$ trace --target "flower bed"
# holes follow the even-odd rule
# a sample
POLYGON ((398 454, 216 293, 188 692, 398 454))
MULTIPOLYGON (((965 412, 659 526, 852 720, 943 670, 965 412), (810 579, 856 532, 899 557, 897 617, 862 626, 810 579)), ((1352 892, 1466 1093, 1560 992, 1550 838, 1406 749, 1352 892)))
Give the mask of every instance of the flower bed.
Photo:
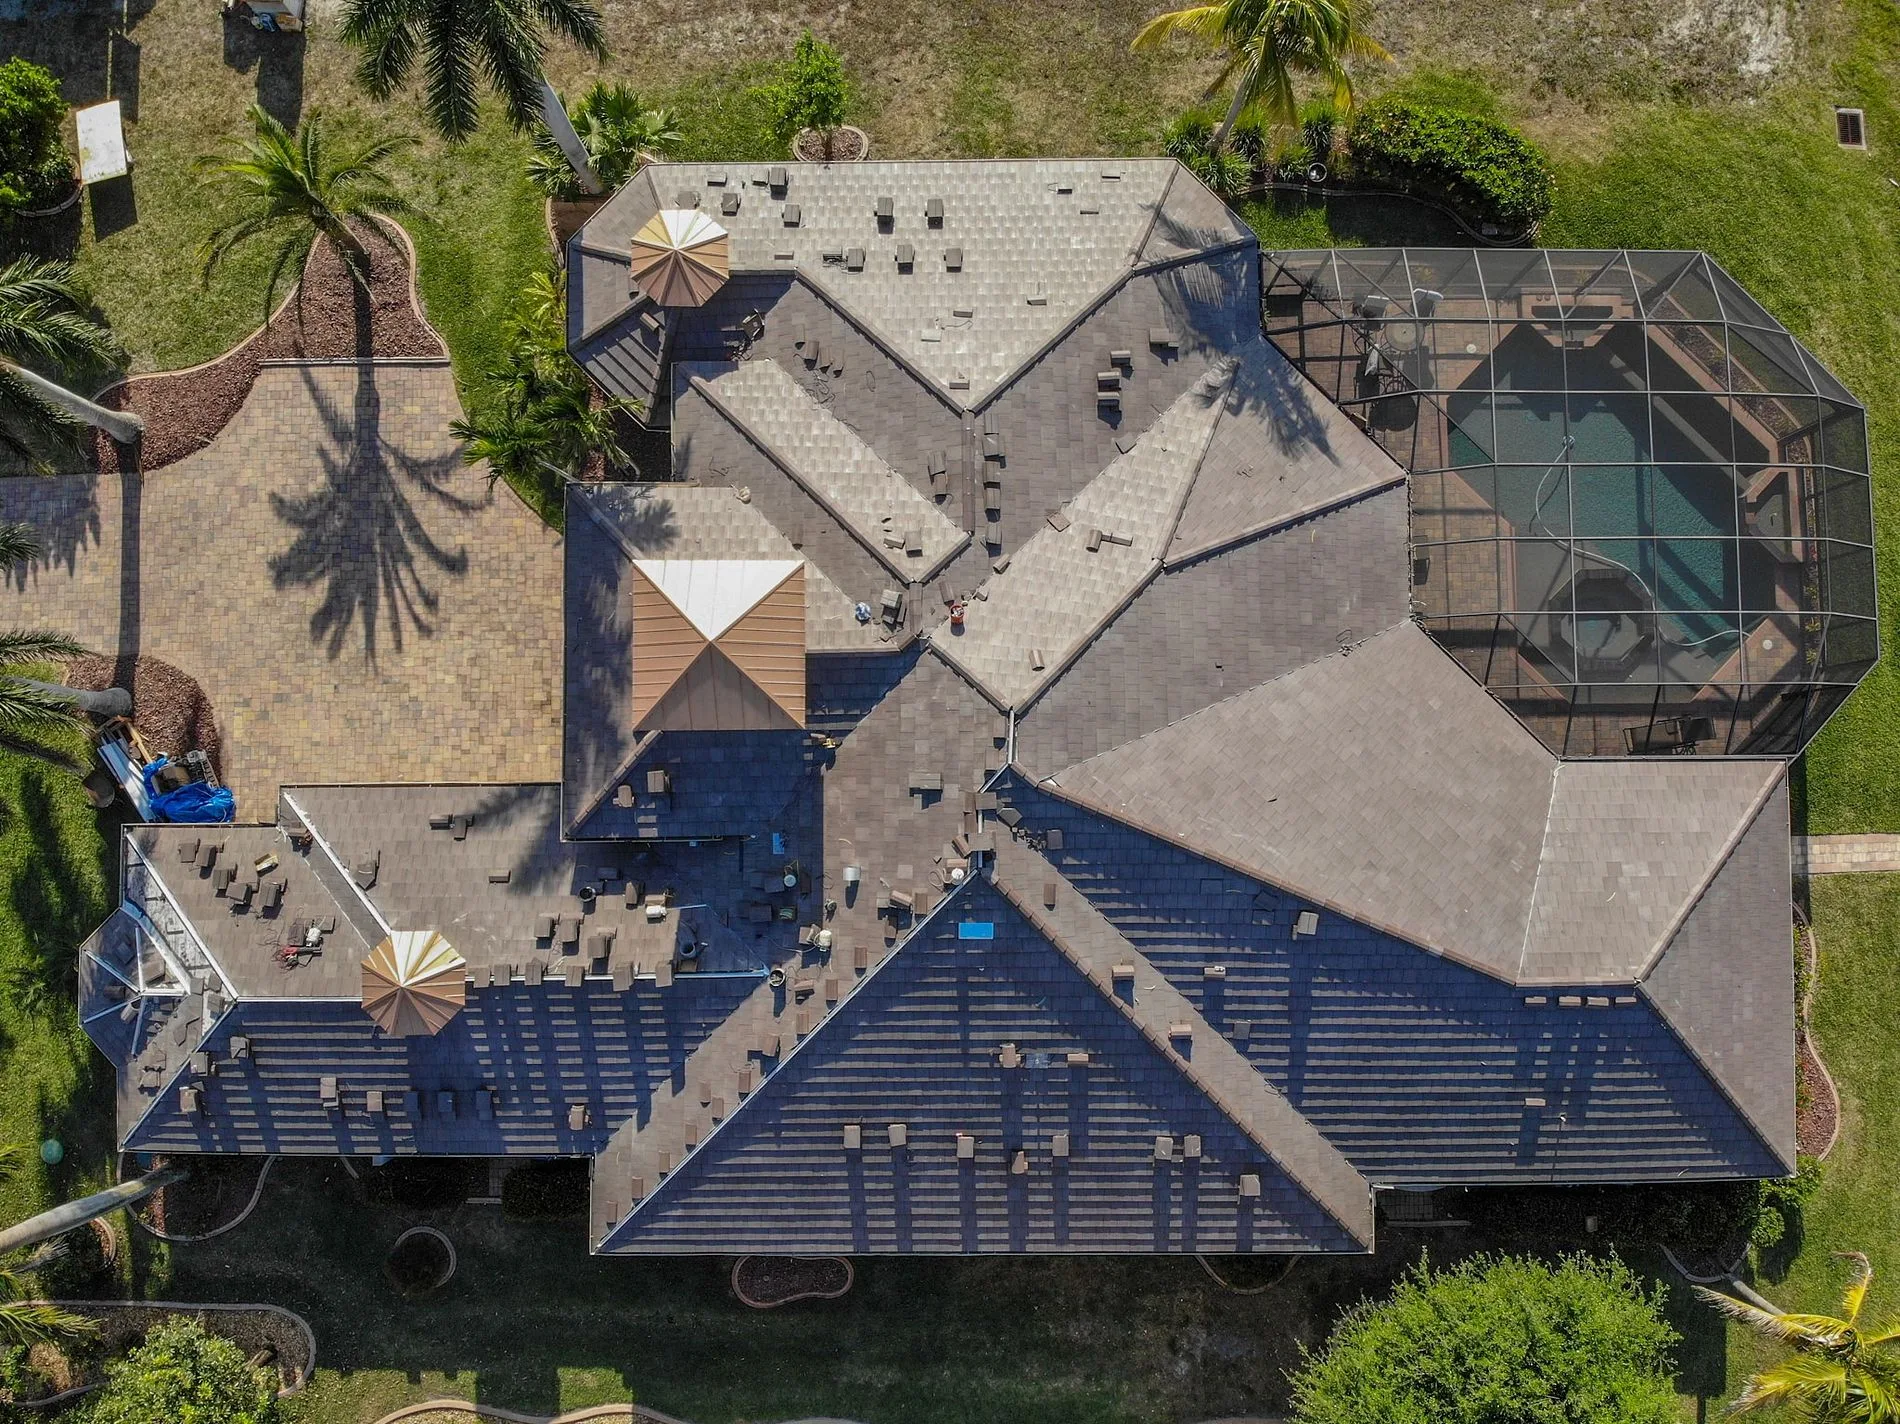
POLYGON ((148 1331, 161 1321, 179 1315, 196 1316, 208 1331, 231 1341, 248 1356, 276 1366, 280 1381, 279 1394, 290 1395, 302 1388, 315 1364, 315 1338, 305 1320, 279 1307, 258 1304, 230 1306, 164 1302, 115 1302, 82 1300, 53 1302, 98 1324, 98 1335, 65 1347, 45 1343, 31 1348, 26 1371, 13 1371, 16 1382, 36 1381, 39 1390, 17 1393, 0 1381, 0 1402, 44 1407, 96 1388, 104 1382, 106 1366, 143 1342, 148 1331))
MULTIPOLYGON (((218 1234, 242 1221, 251 1208, 272 1159, 265 1157, 194 1156, 159 1160, 158 1165, 185 1166, 191 1174, 185 1181, 164 1186, 134 1208, 135 1221, 163 1239, 190 1241, 218 1234)), ((140 727, 144 728, 143 708, 139 710, 140 727)))
POLYGON ((792 148, 794 157, 804 162, 855 162, 864 160, 868 156, 869 140, 865 131, 853 125, 842 125, 833 131, 830 157, 825 154, 823 137, 816 129, 801 129, 794 138, 792 148))
POLYGON ((801 1300, 838 1298, 847 1293, 854 1283, 854 1270, 848 1259, 841 1257, 793 1257, 747 1256, 736 1262, 731 1275, 732 1288, 742 1302, 753 1309, 771 1309, 801 1300))
POLYGON ((406 1297, 425 1294, 447 1283, 454 1275, 456 1268, 456 1253, 448 1237, 433 1227, 420 1226, 411 1228, 398 1237, 384 1263, 385 1274, 398 1293, 406 1297))

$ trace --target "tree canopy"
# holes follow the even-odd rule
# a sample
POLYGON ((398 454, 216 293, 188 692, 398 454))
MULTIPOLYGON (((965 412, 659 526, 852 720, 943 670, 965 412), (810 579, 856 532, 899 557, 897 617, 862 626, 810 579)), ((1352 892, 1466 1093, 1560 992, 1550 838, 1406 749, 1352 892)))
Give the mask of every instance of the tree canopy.
POLYGON ((1422 1260, 1385 1301, 1363 1301, 1343 1316, 1322 1350, 1310 1356, 1293 1378, 1295 1424, 1639 1424, 1673 1424, 1680 1418, 1672 1378, 1676 1333, 1661 1315, 1662 1289, 1650 1294, 1620 1260, 1576 1256, 1551 1264, 1524 1257, 1476 1258, 1441 1271, 1422 1260))

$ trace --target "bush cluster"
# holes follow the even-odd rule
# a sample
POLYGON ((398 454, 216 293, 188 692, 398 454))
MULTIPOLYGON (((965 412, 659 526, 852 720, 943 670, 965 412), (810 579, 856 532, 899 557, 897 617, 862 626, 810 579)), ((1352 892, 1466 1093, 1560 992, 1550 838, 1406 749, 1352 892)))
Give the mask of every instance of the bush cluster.
POLYGON ((180 1316, 155 1326, 140 1346, 109 1366, 107 1386, 82 1413, 86 1424, 152 1424, 156 1421, 177 1421, 181 1424, 266 1424, 276 1418, 276 1383, 270 1371, 251 1366, 242 1350, 229 1340, 210 1334, 197 1320, 180 1316))
POLYGON ((1296 1424, 1544 1424, 1548 1421, 1614 1421, 1618 1424, 1670 1424, 1680 1418, 1672 1377, 1677 1334, 1662 1316, 1662 1290, 1646 1293, 1640 1280, 1620 1260, 1575 1256, 1551 1264, 1526 1257, 1476 1258, 1438 1272, 1424 1262, 1403 1279, 1388 1301, 1360 1303, 1343 1316, 1322 1351, 1309 1357, 1292 1382, 1296 1424))
POLYGON ((1554 187, 1553 171, 1540 151, 1515 130, 1498 121, 1434 105, 1390 100, 1365 109, 1353 120, 1347 141, 1356 177, 1441 199, 1469 221, 1519 230, 1541 220, 1551 209, 1554 187))
POLYGON ((0 211, 47 206, 59 200, 71 186, 74 171, 61 134, 67 108, 57 79, 47 70, 17 56, 0 65, 0 211))

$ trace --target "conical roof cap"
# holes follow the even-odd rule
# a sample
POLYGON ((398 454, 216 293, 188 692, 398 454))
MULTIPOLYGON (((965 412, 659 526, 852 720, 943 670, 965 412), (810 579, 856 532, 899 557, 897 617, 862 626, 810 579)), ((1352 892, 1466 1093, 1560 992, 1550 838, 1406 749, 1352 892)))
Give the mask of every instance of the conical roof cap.
POLYGON ((631 241, 631 278, 651 300, 668 307, 696 307, 704 304, 723 286, 730 272, 729 239, 726 230, 701 211, 686 209, 661 209, 636 232, 631 241))
POLYGON ((431 1035, 440 1031, 465 1005, 467 962, 438 931, 396 931, 383 940, 362 963, 362 1003, 366 1012, 387 1033, 400 1036, 431 1035))

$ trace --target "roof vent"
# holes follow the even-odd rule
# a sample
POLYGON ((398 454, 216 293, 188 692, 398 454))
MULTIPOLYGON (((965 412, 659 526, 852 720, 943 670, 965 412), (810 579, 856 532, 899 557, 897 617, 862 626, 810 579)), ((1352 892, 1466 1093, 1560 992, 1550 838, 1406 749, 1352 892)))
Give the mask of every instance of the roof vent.
POLYGON ((945 249, 944 260, 946 271, 953 272, 960 272, 963 267, 963 251, 960 246, 945 249))
POLYGON ((902 1148, 907 1146, 908 1140, 907 1124, 900 1122, 894 1122, 888 1126, 888 1137, 889 1145, 894 1148, 902 1148))
POLYGON ((860 1124, 850 1123, 843 1126, 843 1146, 848 1151, 858 1151, 862 1146, 862 1129, 860 1124))
POLYGON ((926 200, 925 209, 925 217, 928 224, 933 227, 940 227, 944 219, 944 204, 941 198, 933 197, 926 200))
POLYGON ((1029 1168, 1028 1158, 1026 1150, 1017 1149, 1012 1156, 1010 1170, 1011 1174, 1017 1176, 1026 1175, 1029 1168))
POLYGON ((1066 1130, 1060 1130, 1053 1133, 1051 1143, 1051 1156, 1058 1159, 1066 1159, 1070 1154, 1070 1133, 1066 1130))
POLYGON ((1173 1136, 1164 1134, 1154 1137, 1153 1157, 1157 1161, 1170 1161, 1173 1157, 1175 1143, 1173 1136))
POLYGON ((801 220, 801 210, 798 204, 789 202, 783 205, 782 216, 783 224, 787 227, 799 227, 801 220))
POLYGON ((895 250, 895 260, 899 271, 909 271, 914 267, 915 255, 913 244, 907 243, 898 243, 895 250))
POLYGON ((969 1133, 959 1132, 956 1137, 956 1156, 959 1161, 973 1161, 975 1154, 975 1138, 969 1133))
POLYGON ((1293 933, 1296 937, 1310 937, 1317 934, 1319 923, 1319 918, 1317 912, 1310 910, 1299 912, 1294 924, 1293 933))
POLYGON ((1239 1196, 1244 1199, 1258 1199, 1261 1195, 1261 1180, 1259 1174, 1245 1173, 1239 1177, 1239 1196))
POLYGON ((875 218, 880 229, 888 229, 894 221, 894 199, 890 196, 879 196, 876 200, 874 211, 875 218))
POLYGON ((788 188, 788 176, 787 169, 783 166, 772 166, 767 169, 766 178, 767 185, 775 195, 783 193, 788 188))

